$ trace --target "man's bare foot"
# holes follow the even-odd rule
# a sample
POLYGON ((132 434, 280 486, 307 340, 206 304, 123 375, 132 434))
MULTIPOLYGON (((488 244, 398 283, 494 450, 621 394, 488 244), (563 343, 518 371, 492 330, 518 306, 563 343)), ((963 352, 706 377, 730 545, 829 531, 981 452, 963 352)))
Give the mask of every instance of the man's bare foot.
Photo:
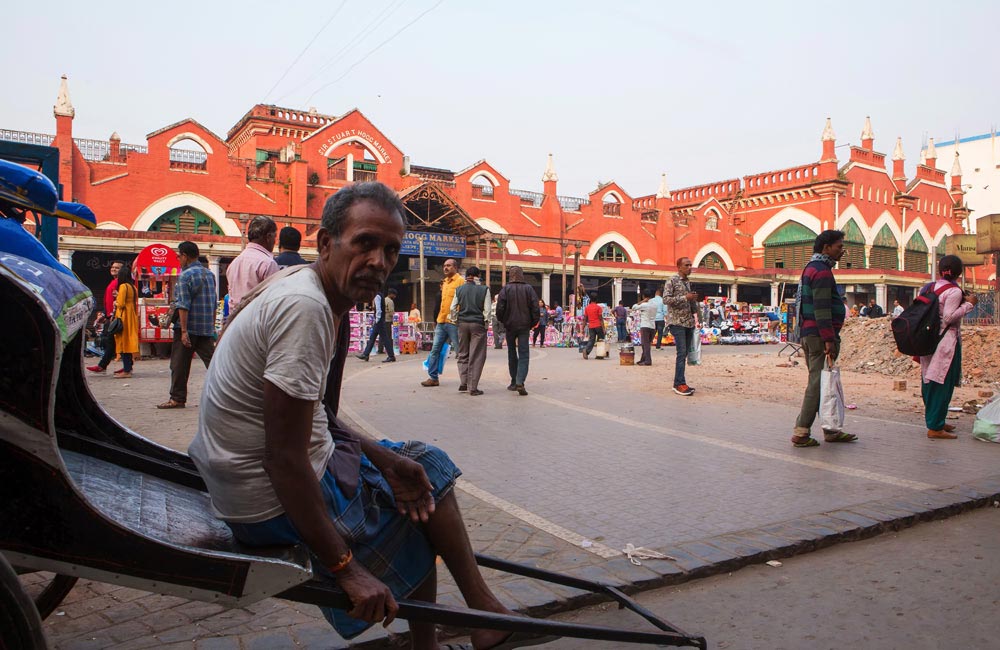
MULTIPOLYGON (((512 633, 508 631, 490 630, 481 629, 472 631, 471 638, 473 645, 476 650, 488 650, 500 644, 508 638, 512 633)), ((491 609, 490 611, 503 614, 516 615, 514 612, 500 605, 498 609, 491 609)))

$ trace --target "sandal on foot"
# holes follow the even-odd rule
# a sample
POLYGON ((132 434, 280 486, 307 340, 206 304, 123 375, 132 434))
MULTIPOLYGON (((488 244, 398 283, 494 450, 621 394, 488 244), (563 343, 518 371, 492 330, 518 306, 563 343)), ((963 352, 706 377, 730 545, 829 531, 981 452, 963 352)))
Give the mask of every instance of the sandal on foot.
POLYGON ((170 409, 185 408, 185 402, 178 402, 170 398, 168 401, 158 405, 156 408, 161 409, 170 409))
POLYGON ((518 632, 514 632, 499 644, 488 650, 511 650, 524 647, 546 644, 556 640, 559 636, 533 636, 518 632))
POLYGON ((839 432, 824 433, 824 438, 827 443, 846 443, 858 441, 858 437, 859 436, 841 431, 839 432))
POLYGON ((807 435, 808 436, 793 436, 791 439, 793 446, 799 448, 815 447, 820 445, 819 441, 807 435))

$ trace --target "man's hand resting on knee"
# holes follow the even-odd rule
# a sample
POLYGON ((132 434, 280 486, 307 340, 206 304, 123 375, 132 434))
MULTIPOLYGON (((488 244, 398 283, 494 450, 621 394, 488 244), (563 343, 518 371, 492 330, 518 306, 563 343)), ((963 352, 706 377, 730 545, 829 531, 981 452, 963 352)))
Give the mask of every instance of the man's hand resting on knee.
POLYGON ((432 491, 433 487, 422 465, 415 461, 397 456, 389 466, 379 468, 392 490, 398 510, 403 516, 408 515, 413 522, 427 522, 435 507, 432 491))
POLYGON ((351 610, 347 612, 349 616, 371 623, 382 622, 383 627, 387 627, 394 619, 398 611, 398 606, 388 586, 370 574, 360 562, 353 561, 335 575, 338 584, 348 596, 353 606, 351 610))

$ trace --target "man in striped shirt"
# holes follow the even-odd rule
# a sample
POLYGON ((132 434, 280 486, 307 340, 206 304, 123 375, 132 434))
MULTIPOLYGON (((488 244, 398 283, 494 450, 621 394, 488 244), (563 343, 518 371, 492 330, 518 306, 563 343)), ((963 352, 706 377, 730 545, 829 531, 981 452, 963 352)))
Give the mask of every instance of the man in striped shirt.
MULTIPOLYGON (((837 230, 825 230, 817 236, 814 243, 814 254, 804 270, 800 282, 800 325, 802 349, 805 353, 809 375, 801 410, 796 422, 792 442, 795 447, 813 447, 821 444, 809 434, 819 409, 821 373, 828 357, 832 363, 838 357, 840 341, 839 333, 845 319, 846 311, 844 299, 839 290, 832 269, 845 253, 844 232, 837 230)), ((858 436, 841 431, 824 431, 824 439, 828 442, 854 442, 858 436)))

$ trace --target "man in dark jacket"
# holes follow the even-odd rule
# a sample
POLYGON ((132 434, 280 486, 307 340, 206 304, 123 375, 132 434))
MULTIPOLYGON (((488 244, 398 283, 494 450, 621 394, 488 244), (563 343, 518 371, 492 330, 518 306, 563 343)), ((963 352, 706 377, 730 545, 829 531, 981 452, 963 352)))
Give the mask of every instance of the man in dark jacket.
POLYGON ((497 317, 505 326, 508 351, 508 362, 511 382, 507 390, 516 391, 522 396, 528 394, 524 386, 529 366, 529 334, 539 320, 539 299, 533 288, 524 282, 523 269, 518 266, 511 266, 508 271, 508 284, 502 288, 498 296, 497 307, 497 317))

